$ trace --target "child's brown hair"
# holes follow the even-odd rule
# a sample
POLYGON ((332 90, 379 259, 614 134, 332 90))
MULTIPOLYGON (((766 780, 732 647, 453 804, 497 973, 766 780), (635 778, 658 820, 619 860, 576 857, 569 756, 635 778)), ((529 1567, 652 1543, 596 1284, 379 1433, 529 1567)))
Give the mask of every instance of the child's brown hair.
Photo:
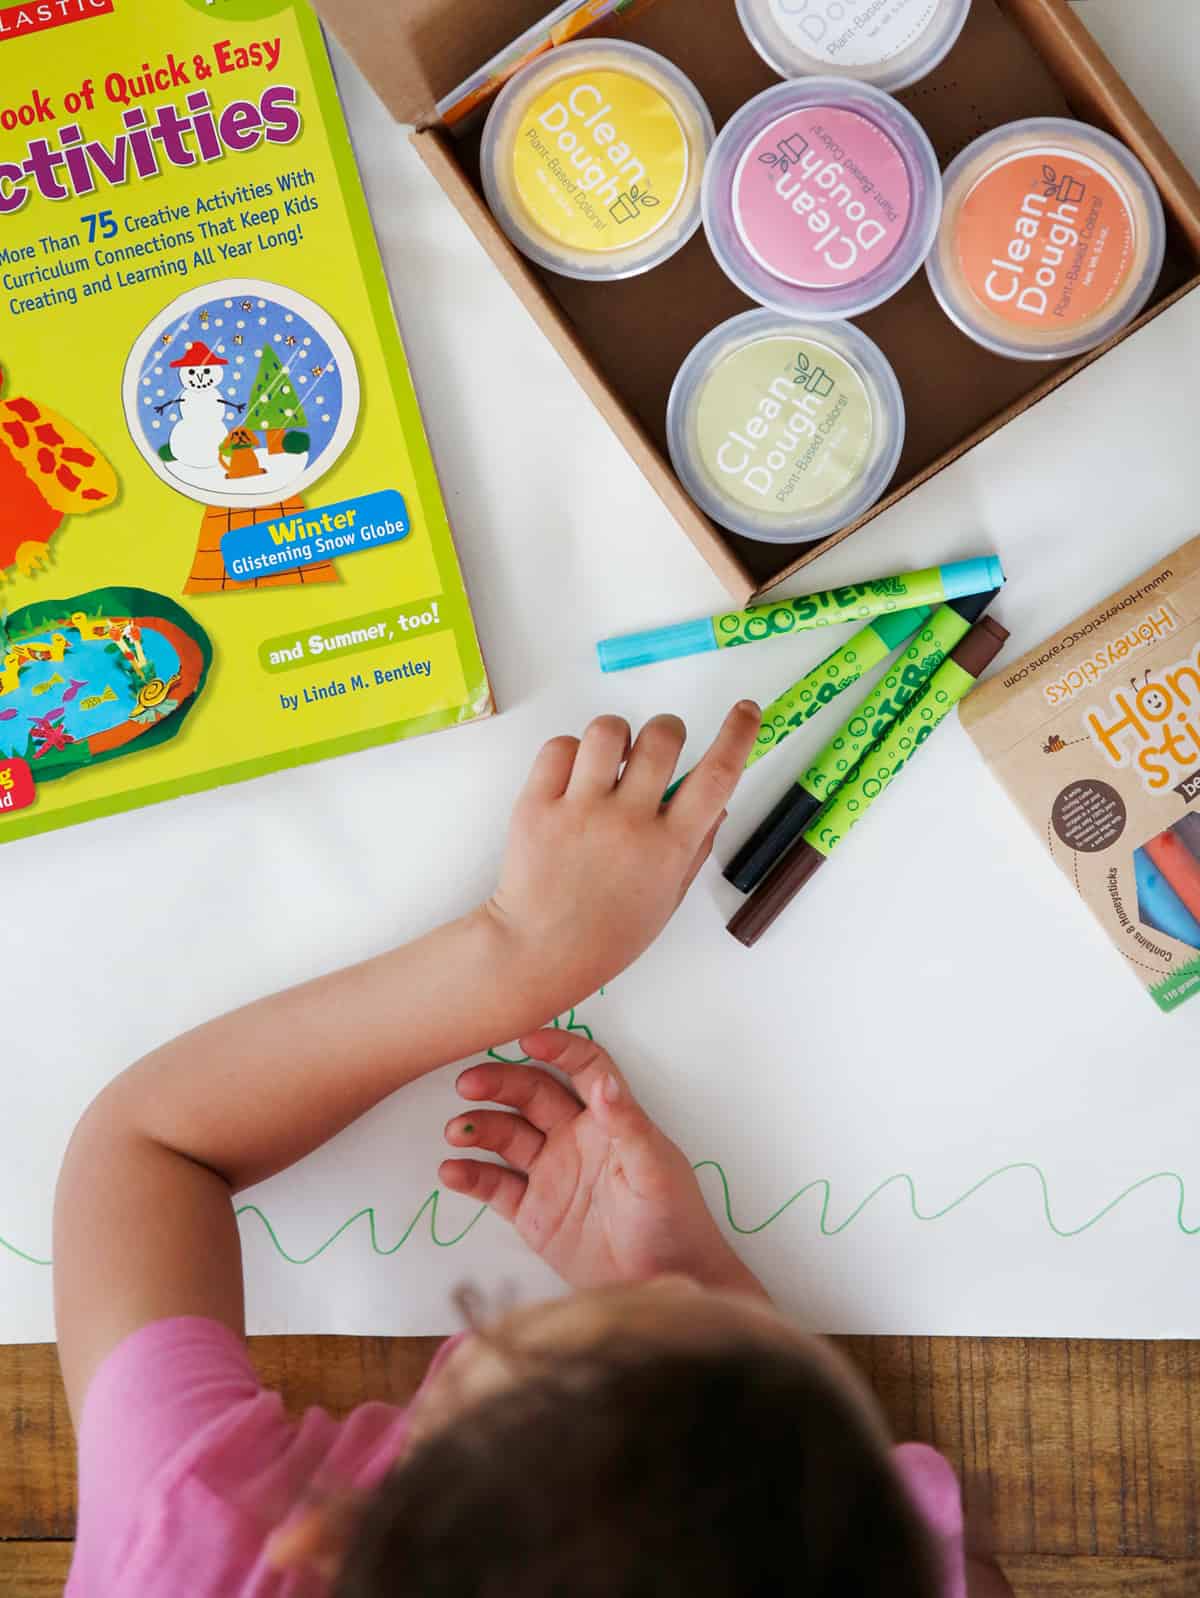
POLYGON ((750 1342, 702 1352, 610 1352, 538 1364, 537 1372, 474 1407, 417 1447, 384 1481, 362 1516, 334 1591, 341 1598, 667 1598, 932 1598, 938 1591, 930 1542, 866 1417, 820 1368, 802 1355, 750 1342))

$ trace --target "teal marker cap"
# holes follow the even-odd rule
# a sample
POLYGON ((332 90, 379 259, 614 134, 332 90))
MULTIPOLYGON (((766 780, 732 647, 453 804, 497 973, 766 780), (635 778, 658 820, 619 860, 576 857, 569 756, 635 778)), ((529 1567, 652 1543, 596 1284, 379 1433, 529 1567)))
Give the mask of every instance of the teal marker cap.
POLYGON ((947 601, 1002 588, 1007 581, 1000 558, 994 555, 941 566, 941 574, 947 601))
POLYGON ((890 651, 905 643, 922 627, 933 612, 927 605, 901 611, 890 612, 872 620, 870 625, 890 651))
POLYGON ((718 646, 712 621, 708 618, 601 641, 596 645, 602 672, 609 673, 717 650, 718 646))

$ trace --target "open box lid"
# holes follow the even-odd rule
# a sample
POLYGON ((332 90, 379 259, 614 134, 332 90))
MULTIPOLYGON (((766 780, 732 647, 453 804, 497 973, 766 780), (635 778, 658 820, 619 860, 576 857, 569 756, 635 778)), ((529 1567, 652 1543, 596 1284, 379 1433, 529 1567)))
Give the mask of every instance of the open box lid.
POLYGON ((543 20, 553 9, 552 0, 313 0, 314 9, 358 64, 396 119, 422 127, 437 121, 437 104, 527 29, 543 20))

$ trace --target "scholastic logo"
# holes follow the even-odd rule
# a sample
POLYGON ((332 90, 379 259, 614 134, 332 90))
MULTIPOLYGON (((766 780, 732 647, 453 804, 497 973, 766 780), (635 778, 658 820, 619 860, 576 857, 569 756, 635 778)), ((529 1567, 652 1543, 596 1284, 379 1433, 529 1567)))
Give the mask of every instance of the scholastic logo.
POLYGON ((114 12, 115 0, 32 0, 34 2, 0 9, 0 42, 24 36, 114 12))

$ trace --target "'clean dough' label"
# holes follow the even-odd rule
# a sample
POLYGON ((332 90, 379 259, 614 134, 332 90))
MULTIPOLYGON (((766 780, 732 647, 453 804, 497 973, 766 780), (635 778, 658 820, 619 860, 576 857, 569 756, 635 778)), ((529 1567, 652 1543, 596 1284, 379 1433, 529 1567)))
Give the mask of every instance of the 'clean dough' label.
POLYGON ((690 153, 686 132, 670 101, 647 80, 613 69, 561 77, 529 103, 522 118, 514 152, 514 179, 518 195, 533 225, 560 244, 582 252, 611 252, 640 244, 660 230, 677 210, 688 184, 690 153))
POLYGON ((873 67, 889 60, 916 44, 936 17, 945 0, 770 0, 771 13, 784 34, 799 48, 830 66, 853 67, 873 67))
POLYGON ((1095 319, 1125 288, 1135 259, 1135 222, 1127 200, 1108 174, 1079 153, 1048 147, 1013 156, 985 173, 966 196, 957 219, 957 249, 963 276, 976 299, 997 316, 1019 325, 1051 328, 1076 327, 1095 319))
POLYGON ((885 129, 857 112, 829 106, 813 106, 786 113, 762 130, 746 149, 733 179, 733 209, 741 239, 755 260, 776 278, 797 286, 827 288, 858 282, 880 267, 901 243, 912 211, 912 192, 904 157, 885 129))
POLYGON ((836 350, 815 341, 776 336, 750 342, 717 364, 700 393, 697 414, 697 443, 708 475, 728 499, 742 507, 782 518, 807 516, 846 493, 858 479, 873 443, 874 425, 870 397, 858 373, 836 350))

